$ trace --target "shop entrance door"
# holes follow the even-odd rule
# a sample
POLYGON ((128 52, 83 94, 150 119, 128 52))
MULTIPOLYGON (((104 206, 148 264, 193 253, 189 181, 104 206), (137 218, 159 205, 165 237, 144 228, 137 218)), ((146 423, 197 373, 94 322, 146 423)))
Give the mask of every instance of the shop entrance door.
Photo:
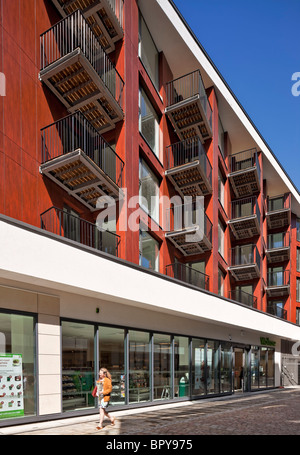
POLYGON ((233 392, 245 392, 250 391, 249 382, 249 362, 250 348, 246 347, 234 347, 233 350, 233 392))

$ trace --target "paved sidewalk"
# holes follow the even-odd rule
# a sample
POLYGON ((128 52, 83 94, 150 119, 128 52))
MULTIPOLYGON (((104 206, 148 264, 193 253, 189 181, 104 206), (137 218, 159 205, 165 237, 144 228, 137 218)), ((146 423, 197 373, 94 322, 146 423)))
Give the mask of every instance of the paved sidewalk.
POLYGON ((111 426, 108 420, 104 420, 104 429, 100 431, 95 430, 98 423, 96 416, 82 417, 39 423, 0 428, 0 435, 107 435, 111 436, 124 435, 227 435, 300 435, 300 389, 276 389, 276 390, 218 398, 206 399, 189 402, 151 407, 147 408, 114 412, 112 413, 116 418, 116 426, 111 426))

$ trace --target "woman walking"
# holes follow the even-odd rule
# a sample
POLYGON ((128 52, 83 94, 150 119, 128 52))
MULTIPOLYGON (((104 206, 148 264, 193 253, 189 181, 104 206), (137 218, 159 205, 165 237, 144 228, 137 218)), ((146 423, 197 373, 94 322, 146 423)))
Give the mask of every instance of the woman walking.
POLYGON ((100 419, 99 426, 97 426, 97 430, 103 429, 103 422, 105 416, 110 419, 112 425, 116 424, 115 423, 115 418, 110 416, 108 412, 107 413, 107 408, 109 404, 111 391, 112 391, 112 383, 110 374, 106 368, 101 368, 99 372, 99 378, 96 382, 98 398, 99 398, 100 415, 100 419))

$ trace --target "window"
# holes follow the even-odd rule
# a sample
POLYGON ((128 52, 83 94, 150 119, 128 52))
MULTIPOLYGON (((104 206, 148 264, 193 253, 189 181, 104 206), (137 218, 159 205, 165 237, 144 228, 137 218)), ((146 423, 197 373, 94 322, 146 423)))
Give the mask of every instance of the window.
POLYGON ((95 401, 91 394, 95 381, 94 346, 94 326, 92 325, 73 322, 62 321, 62 389, 63 411, 68 411, 85 408, 94 407, 95 401))
POLYGON ((253 285, 243 285, 239 286, 236 286, 235 291, 236 296, 239 302, 249 306, 252 307, 254 303, 253 289, 253 285))
POLYGON ((139 172, 139 193, 140 205, 149 215, 153 220, 159 224, 159 185, 158 180, 154 174, 147 165, 144 160, 140 159, 139 172))
POLYGON ((129 403, 137 403, 146 401, 150 401, 150 337, 149 333, 140 331, 129 330, 129 403))
POLYGON ((224 231, 225 233, 225 229, 219 219, 218 226, 218 251, 222 257, 223 259, 224 257, 224 250, 225 236, 224 231))
POLYGON ((218 145, 221 153, 224 158, 225 155, 225 146, 224 135, 224 131, 222 123, 220 117, 218 119, 218 145))
POLYGON ((297 302, 300 302, 300 278, 297 277, 296 280, 296 298, 297 302))
POLYGON ((12 314, 0 313, 0 381, 1 385, 0 398, 0 419, 6 419, 24 417, 36 415, 36 389, 35 372, 36 368, 35 363, 36 359, 35 344, 35 319, 31 316, 12 314))
POLYGON ((125 403, 125 373, 124 350, 124 329, 112 327, 99 327, 99 369, 103 367, 108 369, 112 378, 112 386, 111 399, 110 403, 118 405, 125 403))
POLYGON ((159 245, 157 241, 150 235, 146 231, 140 230, 140 248, 139 246, 140 253, 140 257, 139 262, 141 266, 151 269, 158 272, 159 270, 159 245))
POLYGON ((222 342, 221 345, 221 353, 220 376, 220 381, 221 393, 230 392, 231 392, 232 388, 232 383, 231 385, 232 377, 232 350, 231 345, 230 343, 222 342))
POLYGON ((189 396, 190 392, 189 369, 190 362, 189 357, 189 338, 180 336, 175 336, 174 339, 174 397, 182 397, 189 396))
POLYGON ((192 340, 192 396, 203 395, 206 393, 206 376, 205 353, 205 340, 194 338, 192 340))
POLYGON ((223 176, 219 170, 218 177, 218 198, 223 208, 225 208, 225 193, 224 189, 225 185, 225 181, 223 176))
POLYGON ((64 236, 69 239, 73 240, 77 242, 80 242, 80 222, 79 215, 76 211, 71 208, 67 206, 65 206, 63 210, 63 222, 64 236))
POLYGON ((219 369, 220 365, 219 358, 219 341, 212 341, 208 340, 207 345, 207 393, 219 393, 219 389, 220 383, 219 376, 220 372, 219 369))
POLYGON ((143 18, 140 13, 139 20, 139 56, 149 75, 154 85, 157 90, 159 87, 159 55, 158 51, 147 26, 143 18))
POLYGON ((224 288, 225 274, 219 267, 218 272, 218 295, 220 296, 224 296, 224 288))
POLYGON ((159 124, 158 117, 155 111, 143 89, 140 89, 139 102, 139 130, 143 137, 146 141, 149 146, 157 157, 159 156, 159 124))
POLYGON ((269 199, 269 205, 268 210, 271 211, 282 210, 284 207, 284 197, 280 196, 282 197, 280 197, 269 199))
POLYGON ((297 236, 297 241, 300 241, 300 218, 297 218, 296 222, 297 236))
POLYGON ((300 271, 300 249, 298 246, 297 249, 297 264, 296 268, 299 273, 300 271))
POLYGON ((171 338, 169 335, 161 334, 153 334, 153 384, 154 400, 169 399, 171 398, 171 390, 172 364, 171 360, 172 352, 171 338))
POLYGON ((300 308, 296 308, 296 324, 299 325, 300 325, 300 308))

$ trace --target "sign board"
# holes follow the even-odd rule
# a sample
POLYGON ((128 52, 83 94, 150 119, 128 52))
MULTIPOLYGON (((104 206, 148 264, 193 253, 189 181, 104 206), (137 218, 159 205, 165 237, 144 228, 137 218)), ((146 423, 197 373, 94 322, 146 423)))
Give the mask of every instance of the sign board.
POLYGON ((0 419, 5 419, 7 418, 24 416, 24 403, 23 386, 22 363, 22 355, 18 354, 0 354, 0 419))

